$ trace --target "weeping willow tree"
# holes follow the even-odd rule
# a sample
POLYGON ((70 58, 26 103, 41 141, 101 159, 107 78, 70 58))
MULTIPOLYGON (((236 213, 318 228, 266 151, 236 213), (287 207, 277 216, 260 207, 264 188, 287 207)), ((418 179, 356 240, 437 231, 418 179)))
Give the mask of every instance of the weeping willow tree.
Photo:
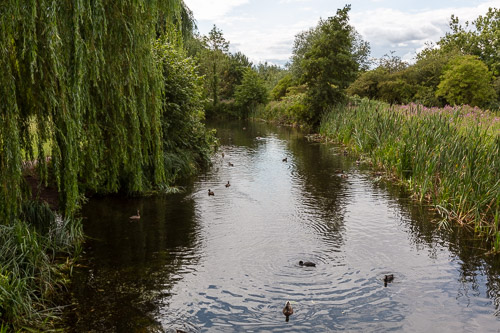
POLYGON ((3 0, 0 5, 0 220, 7 224, 18 216, 22 199, 22 161, 36 161, 40 180, 45 183, 54 182, 60 194, 61 211, 67 216, 72 216, 77 209, 82 191, 105 193, 120 191, 140 192, 166 182, 169 178, 165 170, 164 151, 169 134, 163 127, 166 118, 164 68, 154 50, 156 40, 166 35, 188 36, 194 28, 192 14, 181 0, 132 0, 116 1, 94 0, 3 0))

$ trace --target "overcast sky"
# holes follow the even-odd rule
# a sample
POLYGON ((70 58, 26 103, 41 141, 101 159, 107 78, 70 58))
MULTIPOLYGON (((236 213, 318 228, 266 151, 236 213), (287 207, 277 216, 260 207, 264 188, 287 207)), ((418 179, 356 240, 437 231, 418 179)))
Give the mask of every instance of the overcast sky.
MULTIPOLYGON (((334 0, 184 0, 188 7, 193 11, 200 33, 206 35, 215 24, 222 30, 225 37, 230 43, 231 52, 241 51, 255 63, 266 61, 272 63, 282 65, 290 58, 294 37, 298 33, 316 25, 319 19, 335 15, 337 8, 343 8, 346 2, 334 0)), ((391 51, 406 60, 411 61, 427 41, 435 42, 448 31, 448 24, 451 14, 458 16, 462 24, 467 20, 471 21, 487 12, 489 7, 500 8, 500 0, 489 1, 471 0, 421 0, 417 1, 391 0, 363 0, 351 2, 350 21, 355 28, 371 46, 371 56, 379 58, 391 51)))

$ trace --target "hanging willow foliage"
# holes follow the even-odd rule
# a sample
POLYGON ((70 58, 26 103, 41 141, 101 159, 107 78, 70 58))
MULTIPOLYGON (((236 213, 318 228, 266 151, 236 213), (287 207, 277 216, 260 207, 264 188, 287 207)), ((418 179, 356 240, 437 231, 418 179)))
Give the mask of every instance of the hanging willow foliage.
POLYGON ((23 160, 36 161, 42 182, 55 181, 59 190, 61 209, 66 216, 71 216, 76 211, 82 190, 106 193, 120 191, 138 192, 166 181, 163 159, 162 118, 164 88, 163 69, 155 59, 152 43, 172 26, 183 36, 191 32, 194 26, 192 14, 181 0, 130 0, 116 1, 94 0, 1 0, 0 6, 0 221, 6 223, 18 215, 23 194, 20 189, 23 181, 21 166, 23 160))

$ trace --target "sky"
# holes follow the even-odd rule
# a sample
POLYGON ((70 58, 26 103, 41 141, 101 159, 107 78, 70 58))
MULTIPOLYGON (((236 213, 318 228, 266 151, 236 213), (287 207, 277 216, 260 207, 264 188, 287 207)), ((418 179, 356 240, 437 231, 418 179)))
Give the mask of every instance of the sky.
MULTIPOLYGON (((337 9, 345 7, 346 1, 330 0, 184 0, 185 4, 193 11, 199 31, 203 35, 207 35, 214 25, 221 29, 225 38, 230 42, 230 52, 243 52, 254 64, 264 62, 279 65, 283 65, 290 59, 295 35, 317 25, 320 18, 327 18, 335 15, 337 9)), ((421 0, 417 1, 393 0, 359 0, 351 2, 350 22, 365 41, 369 42, 371 49, 371 57, 379 58, 392 52, 406 61, 413 62, 416 54, 425 47, 426 42, 436 42, 449 31, 449 22, 452 14, 458 17, 463 24, 485 14, 489 7, 500 8, 500 0, 421 0)))

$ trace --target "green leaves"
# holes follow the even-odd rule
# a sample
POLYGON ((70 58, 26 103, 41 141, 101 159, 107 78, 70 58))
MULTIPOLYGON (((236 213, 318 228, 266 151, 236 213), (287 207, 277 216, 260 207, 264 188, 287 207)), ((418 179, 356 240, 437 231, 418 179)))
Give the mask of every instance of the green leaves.
POLYGON ((298 81, 307 85, 308 106, 312 109, 314 116, 311 120, 313 124, 318 124, 322 113, 329 106, 345 99, 345 89, 353 82, 369 51, 368 45, 360 40, 353 27, 349 25, 348 13, 350 9, 349 5, 342 9, 338 9, 336 15, 325 20, 321 20, 315 28, 298 35, 295 42, 292 72, 300 76, 298 81))
POLYGON ((243 117, 247 117, 250 112, 255 108, 257 104, 264 104, 267 99, 267 91, 265 87, 264 83, 260 78, 258 74, 252 69, 248 68, 244 73, 242 83, 236 87, 235 95, 235 101, 237 106, 242 108, 244 113, 243 117))
POLYGON ((491 84, 492 78, 492 74, 484 63, 474 56, 459 56, 450 60, 442 76, 442 80, 439 84, 436 92, 436 96, 443 96, 451 105, 464 104, 468 104, 474 106, 485 106, 495 97, 496 93, 491 84))

